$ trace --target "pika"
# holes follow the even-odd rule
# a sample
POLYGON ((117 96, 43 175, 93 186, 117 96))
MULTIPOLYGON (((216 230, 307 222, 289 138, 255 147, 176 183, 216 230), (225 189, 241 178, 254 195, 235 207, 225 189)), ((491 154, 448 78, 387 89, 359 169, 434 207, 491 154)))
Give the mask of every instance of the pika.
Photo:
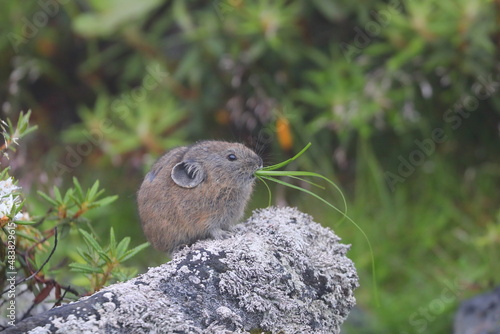
POLYGON ((197 240, 207 238, 221 238, 228 235, 228 230, 242 218, 247 203, 251 196, 255 179, 254 172, 262 167, 262 159, 253 151, 242 144, 219 141, 202 141, 189 146, 179 147, 171 150, 161 157, 152 167, 150 172, 146 175, 137 195, 138 209, 143 230, 145 235, 153 247, 170 255, 174 251, 181 245, 191 244, 197 240))

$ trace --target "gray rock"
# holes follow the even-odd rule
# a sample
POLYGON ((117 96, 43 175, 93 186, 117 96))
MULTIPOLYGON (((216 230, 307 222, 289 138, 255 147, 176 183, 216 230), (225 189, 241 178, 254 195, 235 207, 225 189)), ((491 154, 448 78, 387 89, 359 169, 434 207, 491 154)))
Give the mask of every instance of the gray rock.
POLYGON ((101 290, 93 295, 29 318, 6 330, 5 333, 209 333, 246 333, 250 332, 295 333, 339 333, 340 326, 355 303, 353 292, 358 285, 358 279, 354 265, 346 256, 349 246, 339 243, 340 239, 330 230, 312 221, 311 217, 292 208, 269 208, 264 210, 256 211, 246 223, 238 225, 230 238, 219 240, 202 240, 175 253, 171 261, 126 282, 115 284, 101 290))
POLYGON ((472 298, 463 302, 462 303, 455 317, 454 326, 454 334, 500 334, 500 287, 497 287, 495 290, 472 298))

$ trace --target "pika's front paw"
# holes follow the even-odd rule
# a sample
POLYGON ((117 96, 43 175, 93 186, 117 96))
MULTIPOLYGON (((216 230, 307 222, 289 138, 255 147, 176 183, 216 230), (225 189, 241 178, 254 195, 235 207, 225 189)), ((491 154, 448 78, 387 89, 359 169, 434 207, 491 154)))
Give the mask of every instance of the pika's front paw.
POLYGON ((232 236, 234 232, 231 230, 213 229, 215 230, 210 231, 209 236, 210 238, 215 239, 226 239, 232 236))

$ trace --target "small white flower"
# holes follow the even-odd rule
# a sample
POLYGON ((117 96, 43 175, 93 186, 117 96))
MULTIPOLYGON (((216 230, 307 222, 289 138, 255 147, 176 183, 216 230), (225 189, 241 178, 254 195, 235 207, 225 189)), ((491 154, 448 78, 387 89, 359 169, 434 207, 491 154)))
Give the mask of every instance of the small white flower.
MULTIPOLYGON (((16 194, 16 191, 21 188, 15 185, 14 185, 12 177, 10 177, 5 180, 0 180, 0 218, 4 217, 9 215, 15 205, 20 205, 21 201, 18 194, 16 194)), ((23 213, 20 212, 15 215, 14 220, 18 220, 23 217, 23 213)))
POLYGON ((3 217, 9 215, 13 207, 16 203, 16 198, 11 195, 3 197, 0 200, 0 216, 3 217))
POLYGON ((12 177, 10 177, 5 180, 1 180, 0 183, 0 196, 4 197, 3 196, 11 194, 15 191, 21 188, 13 184, 13 180, 12 177))
POLYGON ((7 204, 5 203, 3 199, 0 202, 0 218, 4 217, 6 214, 6 213, 10 212, 7 208, 7 204))
POLYGON ((28 214, 30 213, 25 212, 21 212, 17 214, 15 220, 18 221, 16 220, 25 221, 30 221, 31 219, 30 215, 28 214))

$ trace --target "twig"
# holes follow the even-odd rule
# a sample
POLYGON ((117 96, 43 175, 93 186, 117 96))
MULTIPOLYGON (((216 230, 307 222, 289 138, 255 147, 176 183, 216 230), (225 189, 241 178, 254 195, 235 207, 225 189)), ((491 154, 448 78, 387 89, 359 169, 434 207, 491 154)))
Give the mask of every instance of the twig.
MULTIPOLYGON (((32 278, 38 274, 48 262, 53 255, 57 246, 58 240, 57 235, 57 226, 56 228, 55 226, 53 236, 54 234, 54 245, 49 255, 42 265, 31 275, 25 278, 16 284, 16 286, 23 282, 28 280, 32 278)), ((45 238, 40 242, 43 242, 49 238, 51 236, 49 236, 45 238)), ((32 248, 34 247, 33 245, 32 248)))
MULTIPOLYGON (((54 253, 57 246, 58 241, 57 234, 57 228, 58 227, 54 228, 54 238, 55 236, 54 242, 54 246, 50 253, 48 257, 40 267, 40 268, 36 270, 33 274, 29 276, 24 278, 18 282, 16 282, 15 286, 17 286, 22 283, 36 276, 43 268, 48 262, 54 253)), ((7 288, 2 294, 6 293, 8 290, 7 288)))
MULTIPOLYGON (((56 235, 55 238, 54 248, 53 249, 49 255, 49 257, 43 265, 33 274, 27 278, 24 279, 26 280, 31 278, 35 275, 39 272, 40 272, 43 267, 47 262, 53 254, 57 245, 57 226, 50 230, 49 234, 39 241, 31 246, 25 253, 24 256, 26 265, 32 273, 33 271, 32 267, 31 269, 31 264, 28 258, 28 257, 33 249, 47 240, 54 235, 56 235)), ((16 286, 21 283, 22 283, 22 281, 18 283, 17 282, 16 286)))
POLYGON ((55 302, 53 307, 51 308, 55 308, 56 306, 60 306, 61 301, 65 298, 65 295, 69 292, 73 293, 76 296, 80 296, 80 295, 76 290, 72 289, 70 285, 68 285, 68 286, 64 288, 64 292, 62 296, 55 302))

